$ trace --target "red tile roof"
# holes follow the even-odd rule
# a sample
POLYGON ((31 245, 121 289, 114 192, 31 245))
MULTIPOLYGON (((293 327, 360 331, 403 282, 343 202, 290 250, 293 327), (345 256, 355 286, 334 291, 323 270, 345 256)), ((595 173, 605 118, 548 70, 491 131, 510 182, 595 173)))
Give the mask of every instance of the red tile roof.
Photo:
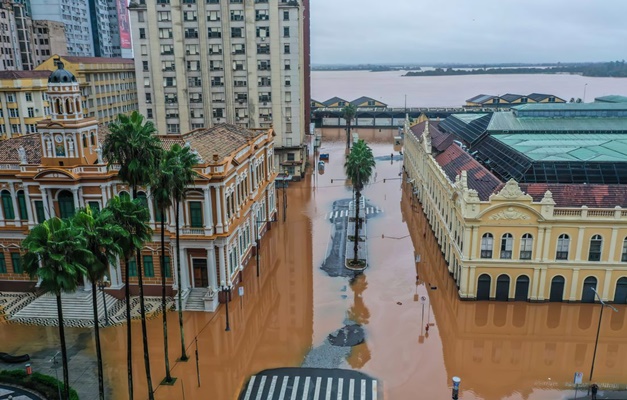
POLYGON ((2 141, 0 141, 0 163, 20 164, 20 160, 18 150, 22 146, 26 152, 26 157, 29 164, 39 164, 41 160, 42 154, 41 139, 39 134, 31 134, 22 136, 10 138, 2 141))
POLYGON ((557 207, 577 207, 586 206, 592 208, 613 208, 616 206, 627 207, 627 185, 586 184, 572 184, 520 183, 521 190, 531 195, 534 201, 539 201, 543 198, 546 191, 550 190, 557 207))
POLYGON ((442 153, 435 157, 436 162, 440 165, 446 174, 450 181, 454 182, 457 175, 461 174, 462 171, 467 171, 468 187, 477 191, 478 195, 481 200, 488 200, 490 195, 503 183, 469 154, 462 150, 457 144, 453 143, 442 153))
POLYGON ((23 71, 0 71, 0 79, 30 79, 28 78, 35 79, 39 78, 43 79, 47 79, 53 71, 45 70, 25 70, 23 71))
MULTIPOLYGON (((429 130, 431 137, 432 147, 439 151, 443 151, 447 148, 452 144, 454 139, 453 135, 443 132, 439 128, 439 121, 431 120, 429 122, 429 130)), ((417 138, 421 137, 425 127, 426 121, 410 127, 410 130, 414 133, 417 138)))
POLYGON ((125 64, 134 64, 134 59, 130 58, 112 57, 89 57, 67 56, 59 56, 71 63, 98 64, 122 63, 125 64))

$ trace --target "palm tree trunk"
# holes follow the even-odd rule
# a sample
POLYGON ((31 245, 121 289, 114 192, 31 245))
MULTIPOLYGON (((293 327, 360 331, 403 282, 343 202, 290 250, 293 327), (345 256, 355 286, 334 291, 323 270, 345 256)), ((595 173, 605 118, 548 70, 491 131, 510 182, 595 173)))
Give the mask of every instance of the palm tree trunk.
POLYGON ((129 259, 125 257, 125 294, 126 306, 127 328, 127 361, 128 383, 129 400, 133 400, 133 379, 132 356, 132 340, 131 317, 130 296, 129 263, 129 259))
POLYGON ((356 265, 358 261, 358 249, 359 233, 359 229, 360 225, 359 220, 360 200, 361 194, 359 190, 356 190, 355 193, 355 225, 354 248, 354 255, 353 264, 356 265))
POLYGON ((172 379, 170 369, 168 351, 168 337, 166 307, 166 283, 165 260, 165 234, 164 211, 162 208, 161 211, 161 270, 162 292, 161 301, 163 317, 164 350, 165 358, 165 368, 166 372, 165 383, 171 383, 172 379))
POLYGON ((350 134, 351 124, 350 120, 347 120, 346 124, 347 126, 347 140, 346 145, 347 150, 349 150, 351 146, 350 145, 350 134))
POLYGON ((184 334, 183 321, 182 298, 181 266, 180 253, 179 219, 179 202, 177 199, 175 206, 175 217, 176 239, 177 270, 178 292, 178 303, 179 323, 181 342, 181 354, 180 361, 187 361, 188 357, 186 353, 184 334))
POLYGON ((143 275, 141 259, 141 251, 137 250, 136 260, 137 264, 138 281, 140 305, 140 311, 142 330, 142 335, 144 354, 144 359, 148 390, 149 400, 154 400, 154 395, 151 376, 148 348, 147 329, 146 321, 145 304, 143 286, 143 275))
POLYGON ((69 400, 69 370, 68 365, 67 350, 64 327, 62 306, 61 297, 61 292, 56 293, 56 298, 58 315, 59 329, 59 333, 61 345, 62 364, 63 372, 63 383, 64 381, 63 395, 65 399, 69 400))
MULTIPOLYGON (((103 365, 101 347, 99 327, 99 323, 97 301, 97 289, 95 280, 91 279, 92 295, 92 302, 94 317, 94 323, 95 337, 97 358, 98 370, 99 400, 104 400, 104 388, 103 365)), ((103 304, 105 307, 107 306, 103 304)))

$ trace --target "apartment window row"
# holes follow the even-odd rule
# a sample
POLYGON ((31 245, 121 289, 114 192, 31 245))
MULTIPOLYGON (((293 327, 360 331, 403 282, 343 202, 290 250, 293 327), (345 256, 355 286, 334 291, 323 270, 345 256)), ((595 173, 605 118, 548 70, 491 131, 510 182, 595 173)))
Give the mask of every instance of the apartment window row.
MULTIPOLYGON (((153 256, 149 255, 143 255, 142 259, 143 277, 155 277, 155 273, 153 256)), ((169 256, 164 256, 164 269, 166 278, 172 277, 171 264, 169 256)), ((136 260, 131 258, 128 265, 129 271, 129 276, 134 277, 138 276, 136 260)), ((160 257, 157 257, 158 260, 161 260, 160 257)))
MULTIPOLYGON (((18 274, 22 274, 24 273, 21 256, 20 252, 10 252, 11 265, 13 270, 13 273, 18 274)), ((7 269, 6 261, 4 252, 0 252, 0 273, 5 273, 9 272, 7 269)))

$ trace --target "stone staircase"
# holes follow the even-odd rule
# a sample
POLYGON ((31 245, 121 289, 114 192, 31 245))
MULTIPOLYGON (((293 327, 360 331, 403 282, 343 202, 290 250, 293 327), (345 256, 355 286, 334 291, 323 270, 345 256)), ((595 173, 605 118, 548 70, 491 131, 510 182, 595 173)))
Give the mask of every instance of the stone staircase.
MULTIPOLYGON (((65 326, 82 327, 93 326, 92 291, 85 291, 81 288, 75 293, 61 294, 64 323, 65 326)), ((28 324, 47 325, 47 326, 58 325, 57 304, 55 295, 48 293, 38 297, 12 316, 11 320, 14 321, 28 324)), ((115 298, 105 293, 106 305, 110 322, 112 317, 119 307, 119 301, 115 298)), ((102 294, 99 290, 96 294, 97 298, 98 314, 102 325, 105 319, 104 305, 103 303, 102 294)))
POLYGON ((189 293, 187 297, 186 303, 184 306, 184 311, 205 311, 204 297, 207 293, 207 288, 192 288, 189 293))

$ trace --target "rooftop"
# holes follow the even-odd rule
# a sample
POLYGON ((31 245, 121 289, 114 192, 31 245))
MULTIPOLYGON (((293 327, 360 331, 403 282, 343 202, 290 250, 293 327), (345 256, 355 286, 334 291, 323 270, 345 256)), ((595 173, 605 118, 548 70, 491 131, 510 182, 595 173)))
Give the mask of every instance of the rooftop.
MULTIPOLYGON (((608 110, 588 108, 588 111, 596 111, 596 117, 584 114, 584 109, 562 108, 558 106, 572 104, 559 104, 527 105, 514 107, 517 111, 494 112, 486 129, 491 132, 497 133, 532 132, 538 133, 545 132, 562 132, 566 131, 605 133, 616 132, 627 133, 627 104, 603 104, 603 106, 622 107, 624 117, 611 117, 602 114, 608 110), (581 112, 581 116, 576 114, 581 112), (527 115, 531 113, 535 115, 527 115)), ((588 103, 587 106, 596 103, 588 103)))
POLYGON ((542 200, 546 191, 550 190, 557 207, 577 207, 586 206, 592 208, 613 208, 618 205, 623 208, 627 207, 627 185, 578 184, 558 184, 533 183, 529 184, 519 184, 521 190, 531 195, 534 201, 538 202, 542 200))
POLYGON ((114 64, 118 63, 127 64, 134 64, 134 59, 130 58, 112 57, 89 57, 67 56, 59 56, 63 59, 71 63, 96 64, 114 64))
POLYGON ((595 102, 616 103, 627 103, 627 96, 613 95, 606 95, 608 96, 603 96, 595 98, 595 102))
POLYGON ((47 79, 50 75, 52 71, 46 70, 26 70, 22 71, 0 71, 0 80, 31 79, 47 79))

